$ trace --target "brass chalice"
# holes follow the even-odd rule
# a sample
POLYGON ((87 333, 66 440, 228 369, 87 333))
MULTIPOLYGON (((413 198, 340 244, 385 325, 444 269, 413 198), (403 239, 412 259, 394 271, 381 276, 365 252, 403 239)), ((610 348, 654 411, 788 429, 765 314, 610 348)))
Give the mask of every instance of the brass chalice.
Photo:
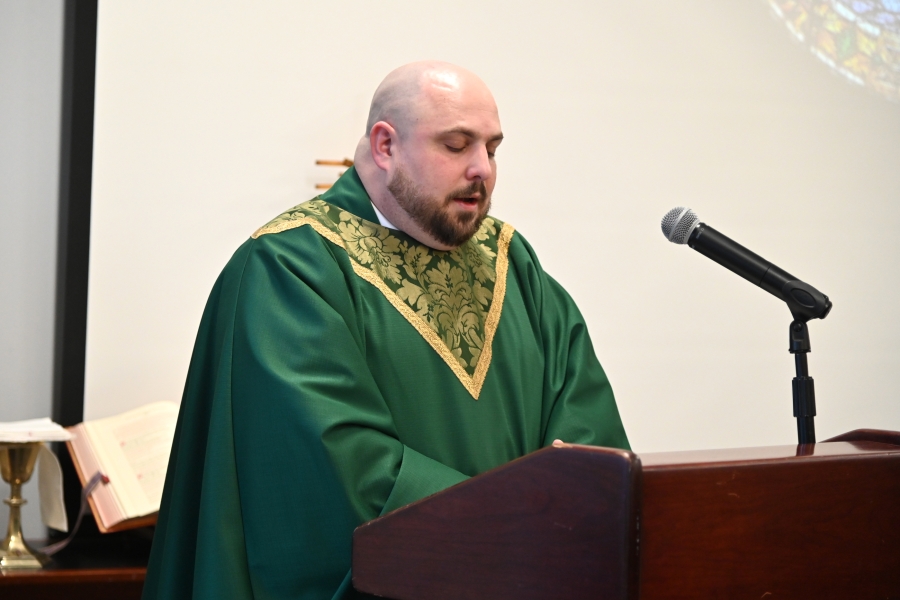
POLYGON ((0 545, 0 570, 27 569, 41 568, 50 560, 47 556, 31 548, 25 541, 22 533, 21 514, 21 506, 26 503, 21 494, 21 486, 31 478, 39 452, 41 442, 28 442, 24 443, 0 443, 0 472, 2 479, 11 485, 10 498, 2 500, 9 506, 9 519, 7 536, 0 545))

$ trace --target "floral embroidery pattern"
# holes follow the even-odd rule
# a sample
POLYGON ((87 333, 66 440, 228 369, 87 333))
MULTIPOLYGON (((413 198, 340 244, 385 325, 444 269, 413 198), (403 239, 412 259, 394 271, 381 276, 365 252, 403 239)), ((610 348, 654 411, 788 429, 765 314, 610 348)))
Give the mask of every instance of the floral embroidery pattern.
POLYGON ((490 345, 498 324, 505 290, 508 245, 513 232, 512 227, 490 217, 485 218, 479 231, 468 241, 457 249, 447 252, 433 250, 389 229, 365 220, 321 200, 313 200, 297 206, 279 216, 253 234, 255 238, 308 224, 333 243, 344 248, 354 264, 354 271, 380 289, 391 302, 439 353, 476 400, 490 362, 490 345))

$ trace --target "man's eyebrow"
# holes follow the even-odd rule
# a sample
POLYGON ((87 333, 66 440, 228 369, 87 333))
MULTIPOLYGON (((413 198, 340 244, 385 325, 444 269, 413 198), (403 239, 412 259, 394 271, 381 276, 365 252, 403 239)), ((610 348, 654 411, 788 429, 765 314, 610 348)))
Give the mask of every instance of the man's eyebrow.
MULTIPOLYGON (((477 134, 472 130, 464 127, 457 127, 443 131, 440 135, 445 135, 460 134, 472 138, 478 138, 477 134)), ((504 137, 502 133, 497 134, 489 138, 488 142, 502 141, 504 137)))

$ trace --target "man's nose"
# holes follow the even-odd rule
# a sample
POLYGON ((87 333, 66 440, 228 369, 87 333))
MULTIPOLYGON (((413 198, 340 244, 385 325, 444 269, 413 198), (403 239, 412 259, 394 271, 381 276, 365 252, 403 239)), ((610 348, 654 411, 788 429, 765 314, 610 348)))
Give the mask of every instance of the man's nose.
POLYGON ((472 153, 472 159, 466 173, 467 179, 484 181, 491 177, 493 169, 486 147, 482 146, 472 153))

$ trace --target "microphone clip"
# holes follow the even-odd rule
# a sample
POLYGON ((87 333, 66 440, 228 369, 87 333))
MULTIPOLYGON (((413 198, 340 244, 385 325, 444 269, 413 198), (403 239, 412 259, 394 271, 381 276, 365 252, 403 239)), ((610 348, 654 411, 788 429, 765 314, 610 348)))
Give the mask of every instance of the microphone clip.
POLYGON ((789 351, 795 358, 796 377, 793 378, 792 384, 794 416, 797 420, 798 444, 812 444, 816 443, 814 419, 816 412, 814 385, 813 378, 809 376, 807 355, 811 350, 811 346, 808 328, 805 320, 794 320, 789 327, 789 351))
POLYGON ((805 322, 813 318, 823 319, 827 316, 832 308, 832 304, 827 295, 820 292, 812 286, 800 280, 790 279, 783 284, 780 291, 780 297, 786 302, 795 322, 805 322))

